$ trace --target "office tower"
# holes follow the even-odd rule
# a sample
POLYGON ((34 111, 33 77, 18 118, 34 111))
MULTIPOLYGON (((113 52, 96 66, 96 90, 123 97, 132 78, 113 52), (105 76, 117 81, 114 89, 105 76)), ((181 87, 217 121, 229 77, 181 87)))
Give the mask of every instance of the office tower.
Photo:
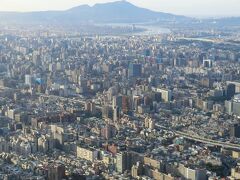
POLYGON ((107 64, 105 62, 102 66, 102 68, 103 72, 107 73, 112 72, 113 68, 113 64, 107 64))
POLYGON ((213 101, 207 100, 206 101, 202 101, 202 110, 206 111, 207 112, 213 109, 213 101))
POLYGON ((38 146, 38 151, 41 152, 45 152, 46 153, 49 149, 49 142, 47 138, 45 137, 47 136, 43 136, 39 138, 38 138, 37 142, 38 146))
POLYGON ((236 180, 234 179, 240 179, 240 162, 239 164, 238 162, 236 167, 231 169, 231 178, 229 179, 234 180, 232 179, 236 180))
POLYGON ((230 127, 230 135, 231 137, 240 138, 240 124, 235 124, 231 126, 230 127))
POLYGON ((114 137, 115 137, 116 133, 116 128, 112 125, 108 124, 103 128, 101 130, 101 136, 105 138, 106 139, 110 139, 114 137))
POLYGON ((3 152, 9 152, 9 143, 10 142, 6 141, 6 138, 5 140, 2 136, 0 139, 0 150, 1 154, 3 152))
POLYGON ((155 127, 155 121, 151 118, 147 117, 146 119, 145 117, 145 128, 152 129, 156 128, 155 127))
POLYGON ((136 110, 138 106, 140 106, 142 103, 142 97, 138 96, 134 96, 133 99, 133 108, 136 110))
POLYGON ((132 159, 131 157, 131 153, 127 152, 120 152, 122 153, 118 153, 116 156, 116 170, 121 173, 122 173, 127 170, 130 170, 131 166, 132 159))
POLYGON ((225 112, 228 114, 232 114, 233 104, 232 100, 228 100, 230 101, 225 101, 225 112))
POLYGON ((178 58, 174 59, 174 60, 173 64, 174 62, 174 66, 179 67, 185 66, 186 64, 186 59, 182 58, 178 58))
POLYGON ((118 121, 121 117, 121 109, 117 106, 116 105, 113 109, 113 121, 118 121))
POLYGON ((159 103, 160 102, 162 98, 161 93, 157 92, 155 92, 154 95, 154 101, 158 102, 159 103))
POLYGON ((109 107, 107 106, 103 106, 102 109, 102 117, 104 118, 108 118, 109 112, 109 107))
POLYGON ((152 104, 152 98, 149 96, 145 96, 143 100, 144 105, 147 106, 151 106, 152 104))
POLYGON ((35 52, 33 54, 33 62, 36 66, 40 66, 41 64, 41 56, 35 52))
POLYGON ((233 99, 233 106, 232 104, 233 109, 232 110, 233 114, 238 115, 236 116, 240 116, 240 94, 236 95, 235 95, 233 99))
POLYGON ((54 141, 55 139, 56 147, 61 149, 64 143, 64 130, 63 128, 56 125, 51 125, 51 131, 53 135, 54 141))
POLYGON ((144 55, 148 57, 149 55, 150 57, 151 53, 150 49, 146 49, 144 52, 144 55))
POLYGON ((117 96, 113 96, 112 105, 112 107, 117 107, 122 108, 122 96, 118 95, 117 96))
POLYGON ((93 102, 88 101, 86 102, 85 103, 85 108, 84 106, 85 111, 90 112, 88 113, 93 113, 93 115, 96 111, 95 103, 93 102))
POLYGON ((105 106, 103 106, 102 109, 102 117, 106 119, 111 118, 112 118, 113 114, 113 109, 107 105, 105 106))
POLYGON ((172 100, 172 91, 167 89, 153 88, 153 91, 160 93, 161 93, 161 97, 164 102, 168 102, 172 100))
POLYGON ((51 180, 60 180, 64 178, 65 176, 65 166, 62 164, 57 164, 53 163, 55 164, 50 164, 48 167, 48 178, 46 179, 51 180))
POLYGON ((33 79, 31 75, 25 75, 25 84, 31 86, 32 85, 32 81, 33 79))
POLYGON ((130 108, 130 100, 128 96, 123 96, 122 99, 122 111, 127 114, 128 112, 129 114, 130 108))
POLYGON ((112 138, 112 132, 111 134, 112 129, 112 125, 111 127, 108 123, 102 130, 101 128, 101 136, 105 138, 105 139, 109 139, 112 138))
POLYGON ((232 98, 235 94, 235 86, 236 88, 235 84, 231 84, 231 83, 227 85, 226 90, 226 96, 228 100, 232 98))
POLYGON ((210 88, 213 86, 213 80, 209 77, 203 77, 200 82, 201 86, 205 87, 210 88))
POLYGON ((84 77, 80 75, 78 78, 78 82, 79 86, 87 86, 87 82, 85 78, 84 77))
POLYGON ((62 63, 58 62, 57 62, 56 66, 56 70, 59 71, 61 71, 63 68, 62 63))
POLYGON ((126 166, 125 162, 127 161, 127 157, 125 153, 126 152, 120 152, 122 153, 118 153, 116 156, 116 170, 121 173, 122 173, 126 170, 126 166))
POLYGON ((142 157, 137 153, 133 152, 122 151, 124 152, 117 153, 116 156, 116 168, 117 172, 123 173, 124 172, 127 170, 131 170, 133 164, 135 164, 140 161, 142 161, 142 157))
POLYGON ((225 82, 228 84, 226 85, 233 84, 235 85, 235 93, 240 93, 240 83, 238 82, 230 81, 225 82))
POLYGON ((213 64, 212 60, 208 59, 204 59, 206 60, 203 60, 203 67, 207 68, 211 68, 213 64))
POLYGON ((182 178, 185 179, 198 180, 202 180, 207 178, 206 174, 206 170, 205 169, 190 167, 186 166, 183 164, 179 164, 178 170, 181 175, 182 178))
POLYGON ((112 88, 111 86, 108 90, 107 95, 108 100, 111 101, 113 100, 113 96, 117 96, 118 92, 118 88, 114 86, 112 88))
POLYGON ((98 151, 93 148, 89 147, 87 147, 77 146, 77 157, 80 158, 87 160, 92 162, 98 158, 98 151))
POLYGON ((135 166, 134 164, 131 169, 131 174, 133 178, 137 178, 138 176, 142 175, 143 171, 143 164, 142 166, 141 162, 137 162, 135 166))
POLYGON ((142 65, 140 64, 131 63, 129 66, 128 71, 128 77, 141 77, 142 69, 142 65))
POLYGON ((56 64, 52 63, 50 63, 48 68, 50 72, 55 72, 56 70, 56 64))

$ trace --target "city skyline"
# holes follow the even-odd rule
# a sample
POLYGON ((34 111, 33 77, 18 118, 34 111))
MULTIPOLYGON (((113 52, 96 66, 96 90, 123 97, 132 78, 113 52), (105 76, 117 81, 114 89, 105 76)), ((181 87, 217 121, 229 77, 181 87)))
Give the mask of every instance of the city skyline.
MULTIPOLYGON (((181 3, 178 2, 178 0, 168 0, 170 1, 162 0, 148 0, 150 1, 142 0, 128 0, 128 2, 132 3, 137 6, 153 10, 155 11, 171 13, 181 15, 199 17, 222 17, 229 16, 227 17, 236 16, 240 16, 240 12, 239 11, 240 7, 240 3, 236 0, 229 0, 226 4, 226 1, 222 0, 210 0, 208 1, 204 0, 202 1, 198 0, 190 3, 190 0, 181 0, 181 3)), ((29 0, 22 0, 21 2, 17 0, 0 0, 1 8, 0 6, 0 11, 17 11, 24 12, 35 11, 58 10, 64 10, 81 5, 86 4, 91 5, 91 6, 97 3, 113 2, 117 0, 93 0, 89 1, 83 0, 51 0, 51 2, 44 0, 35 0, 34 2, 29 0)))
POLYGON ((199 180, 240 180, 240 11, 239 0, 146 0, 0 0, 0 180, 111 180, 115 179, 124 180, 141 179, 174 180, 178 179, 199 180))

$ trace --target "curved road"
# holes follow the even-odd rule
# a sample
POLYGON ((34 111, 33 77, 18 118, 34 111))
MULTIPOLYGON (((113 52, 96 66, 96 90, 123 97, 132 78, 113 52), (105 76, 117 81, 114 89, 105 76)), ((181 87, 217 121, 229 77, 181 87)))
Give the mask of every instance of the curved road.
POLYGON ((221 147, 226 148, 240 150, 240 145, 238 144, 236 144, 224 142, 219 141, 205 138, 198 136, 194 136, 187 133, 186 133, 179 131, 170 130, 169 128, 159 125, 156 125, 157 127, 171 131, 175 133, 176 135, 181 136, 187 139, 192 140, 199 142, 208 144, 221 147))

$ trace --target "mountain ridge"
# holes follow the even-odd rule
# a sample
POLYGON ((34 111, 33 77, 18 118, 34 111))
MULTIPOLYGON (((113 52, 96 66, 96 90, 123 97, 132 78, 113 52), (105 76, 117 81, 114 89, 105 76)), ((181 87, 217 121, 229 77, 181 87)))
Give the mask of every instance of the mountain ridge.
MULTIPOLYGON (((81 5, 65 10, 36 11, 34 12, 0 12, 0 22, 8 24, 20 24, 24 25, 28 24, 55 25, 72 25, 87 24, 91 23, 95 24, 116 23, 148 23, 173 26, 178 25, 182 26, 183 25, 189 26, 190 25, 194 26, 200 19, 188 17, 180 15, 176 15, 169 13, 153 11, 148 9, 136 6, 126 1, 114 1, 116 2, 102 3, 98 3, 92 6, 86 5, 81 5)), ((236 26, 240 26, 240 17, 226 17, 222 18, 212 18, 201 20, 202 23, 198 24, 200 28, 203 24, 206 26, 216 27, 229 26, 229 27, 236 26)))
POLYGON ((136 6, 126 1, 114 1, 116 2, 104 3, 98 3, 92 6, 86 5, 82 5, 75 7, 62 11, 47 11, 25 12, 0 12, 0 21, 23 23, 53 23, 60 22, 58 23, 76 24, 89 22, 98 23, 134 23, 156 21, 172 22, 190 19, 190 18, 183 16, 176 15, 168 13, 158 12, 136 6))

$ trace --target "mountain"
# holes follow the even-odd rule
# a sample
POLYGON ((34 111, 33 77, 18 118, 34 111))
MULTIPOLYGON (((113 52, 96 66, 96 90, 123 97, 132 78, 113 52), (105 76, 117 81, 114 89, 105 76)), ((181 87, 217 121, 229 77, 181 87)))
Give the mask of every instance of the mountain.
POLYGON ((124 1, 118 1, 114 2, 101 4, 97 4, 93 6, 83 5, 64 11, 52 11, 30 12, 23 13, 13 12, 0 12, 0 22, 14 23, 21 24, 45 24, 43 23, 50 24, 71 24, 90 23, 88 22, 95 23, 132 23, 155 22, 161 22, 168 23, 185 21, 191 19, 186 17, 165 13, 160 12, 156 12, 146 9, 138 7, 128 2, 124 1))
POLYGON ((67 13, 71 16, 76 14, 76 17, 80 17, 85 20, 90 20, 96 22, 124 23, 128 22, 135 23, 139 22, 160 21, 174 21, 177 19, 185 19, 185 17, 181 16, 174 15, 166 13, 156 12, 146 9, 137 7, 134 5, 128 2, 124 1, 119 1, 115 2, 102 4, 97 4, 92 7, 86 6, 82 6, 74 8, 71 9, 66 12, 67 13))

